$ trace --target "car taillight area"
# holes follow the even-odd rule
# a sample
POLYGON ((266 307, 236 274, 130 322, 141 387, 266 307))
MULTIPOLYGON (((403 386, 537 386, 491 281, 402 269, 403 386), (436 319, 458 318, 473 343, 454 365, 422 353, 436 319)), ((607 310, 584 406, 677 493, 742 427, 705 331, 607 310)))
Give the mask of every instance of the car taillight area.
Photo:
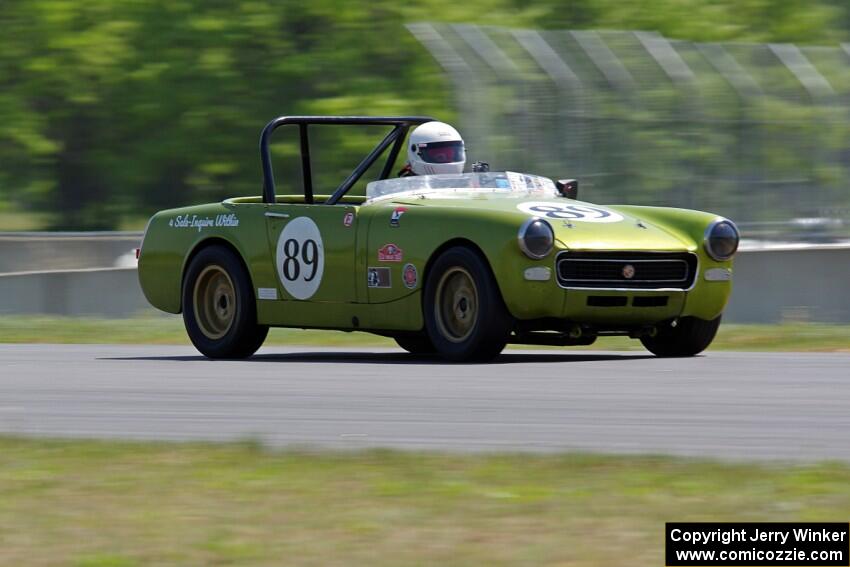
POLYGON ((691 253, 641 252, 606 252, 566 251, 559 254, 556 261, 556 272, 559 285, 568 288, 626 289, 689 289, 692 285, 697 272, 697 256, 691 253))

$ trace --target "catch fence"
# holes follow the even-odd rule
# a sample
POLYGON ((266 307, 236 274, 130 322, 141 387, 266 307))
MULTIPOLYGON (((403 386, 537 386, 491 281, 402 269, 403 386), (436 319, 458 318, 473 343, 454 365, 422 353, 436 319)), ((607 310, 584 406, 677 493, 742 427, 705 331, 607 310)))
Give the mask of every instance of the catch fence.
POLYGON ((711 210, 737 220, 748 237, 785 240, 835 241, 850 237, 850 45, 819 47, 782 44, 701 43, 669 39, 657 33, 640 31, 565 31, 512 29, 484 26, 417 23, 407 27, 429 51, 449 76, 455 91, 460 128, 467 142, 469 159, 488 161, 494 169, 511 169, 580 179, 582 197, 595 202, 674 206, 711 210))

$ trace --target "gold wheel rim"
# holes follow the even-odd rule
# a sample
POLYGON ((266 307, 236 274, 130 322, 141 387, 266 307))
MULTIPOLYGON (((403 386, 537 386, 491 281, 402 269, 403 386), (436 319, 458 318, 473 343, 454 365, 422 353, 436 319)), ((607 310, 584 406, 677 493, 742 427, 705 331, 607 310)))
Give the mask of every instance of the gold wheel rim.
POLYGON ((459 343, 467 339, 473 331, 478 317, 479 302, 477 288, 473 279, 467 270, 461 267, 452 267, 443 274, 437 286, 435 306, 436 321, 443 337, 452 342, 459 343))
POLYGON ((220 265, 209 265, 203 269, 196 280, 193 294, 195 319, 201 331, 208 339, 215 340, 220 339, 227 334, 234 321, 237 307, 234 285, 229 275, 220 265))

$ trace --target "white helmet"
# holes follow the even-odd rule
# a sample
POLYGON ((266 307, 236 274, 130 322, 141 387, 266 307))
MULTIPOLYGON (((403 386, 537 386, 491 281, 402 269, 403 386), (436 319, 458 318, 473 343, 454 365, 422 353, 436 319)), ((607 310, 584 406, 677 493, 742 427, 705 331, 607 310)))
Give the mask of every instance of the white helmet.
POLYGON ((408 153, 408 162, 413 172, 417 175, 452 173, 463 173, 466 157, 463 139, 457 131, 451 126, 442 122, 432 121, 420 125, 411 132, 409 140, 408 153))

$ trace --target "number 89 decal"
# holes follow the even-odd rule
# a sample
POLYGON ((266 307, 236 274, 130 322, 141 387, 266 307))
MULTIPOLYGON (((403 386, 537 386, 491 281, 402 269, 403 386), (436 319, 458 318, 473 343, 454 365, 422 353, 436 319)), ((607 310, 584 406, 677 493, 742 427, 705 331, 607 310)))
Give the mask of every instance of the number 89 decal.
POLYGON ((559 220, 604 223, 610 223, 622 221, 623 217, 617 213, 600 207, 585 205, 562 204, 550 202, 527 202, 516 205, 519 210, 538 217, 559 220))
POLYGON ((298 217, 286 224, 279 237, 276 252, 276 266, 278 274, 286 291, 296 299, 303 300, 308 299, 314 295, 318 289, 322 279, 324 263, 324 253, 322 239, 319 229, 313 220, 307 217, 298 217))

